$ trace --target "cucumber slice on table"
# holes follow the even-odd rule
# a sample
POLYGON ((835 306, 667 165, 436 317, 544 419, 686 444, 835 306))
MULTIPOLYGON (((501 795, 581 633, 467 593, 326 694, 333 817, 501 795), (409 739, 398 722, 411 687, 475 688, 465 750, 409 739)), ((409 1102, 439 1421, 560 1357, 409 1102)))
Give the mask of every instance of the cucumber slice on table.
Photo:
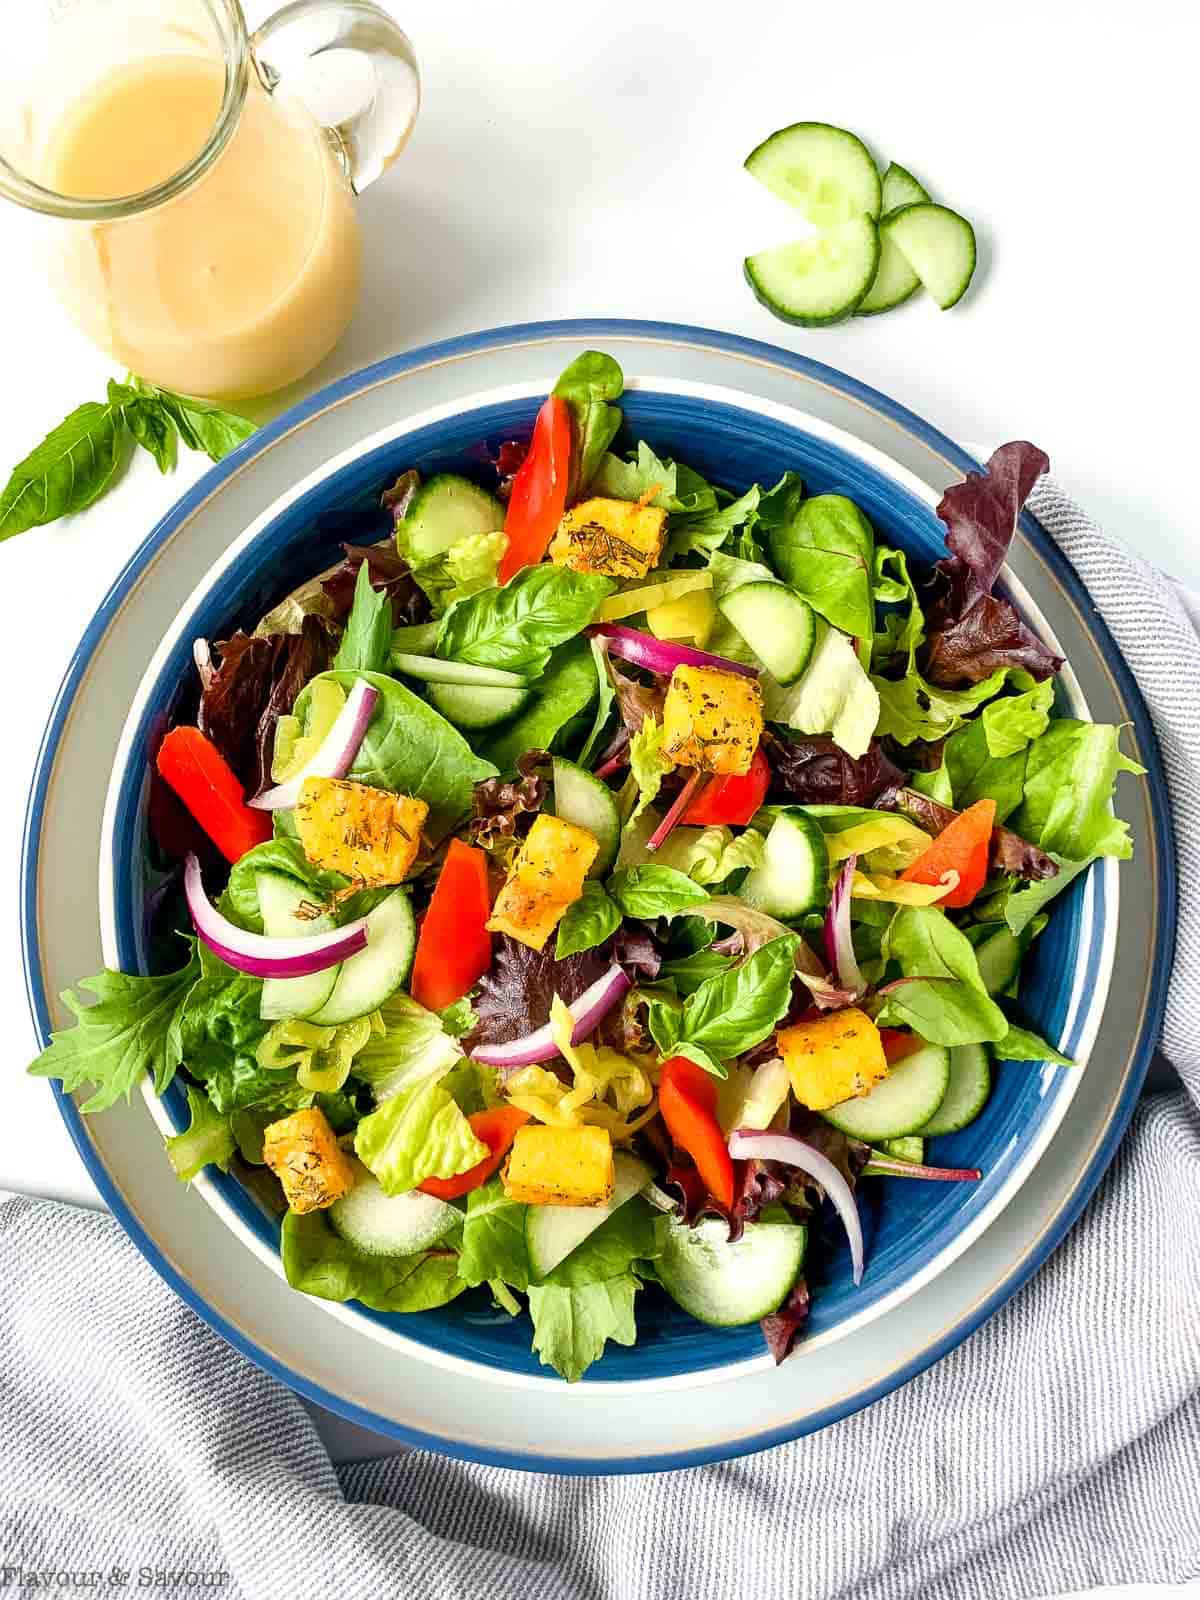
POLYGON ((872 216, 863 215, 808 238, 762 251, 745 260, 745 275, 757 299, 780 319, 804 326, 821 326, 841 321, 853 314, 875 281, 880 257, 880 236, 872 216))
POLYGON ((866 215, 875 218, 881 213, 882 188, 874 160, 861 140, 849 131, 819 122, 800 122, 773 133, 750 153, 743 164, 748 172, 818 227, 829 227, 866 215))
POLYGON ((779 684, 786 685, 796 680, 808 665, 816 639, 816 616, 808 603, 784 584, 762 581, 741 585, 718 600, 718 608, 758 656, 779 684))
MULTIPOLYGON (((886 232, 881 230, 881 249, 879 265, 875 280, 855 314, 864 316, 881 313, 894 308, 909 299, 922 285, 917 273, 886 232)), ((884 174, 882 185, 882 210, 884 217, 903 206, 931 200, 929 194, 908 170, 893 162, 884 174)))
POLYGON ((534 691, 529 687, 502 687, 444 682, 429 682, 428 689, 429 702, 456 727, 469 730, 480 730, 490 728, 511 718, 523 709, 533 697, 534 691))
POLYGON ((365 1166, 354 1160, 355 1184, 352 1190, 328 1209, 331 1226, 345 1241, 362 1254, 376 1256, 399 1256, 416 1254, 434 1247, 462 1222, 462 1213, 452 1205, 417 1190, 389 1197, 365 1166))
POLYGON ((866 1095, 845 1101, 820 1113, 827 1121, 844 1133, 872 1144, 919 1132, 924 1134, 946 1096, 950 1078, 950 1052, 944 1047, 928 1044, 924 1048, 904 1058, 893 1067, 888 1076, 866 1095))
POLYGON ((614 1187, 611 1199, 605 1204, 597 1206, 568 1206, 530 1205, 527 1210, 525 1234, 527 1251, 532 1275, 543 1280, 572 1253, 623 1204, 641 1191, 652 1176, 650 1167, 622 1150, 614 1154, 614 1187))
POLYGON ((904 206, 883 219, 880 225, 881 236, 895 246, 942 309, 947 309, 957 303, 968 287, 976 265, 976 242, 973 227, 967 219, 945 207, 927 201, 904 206))
MULTIPOLYGON (((256 873, 256 888, 265 932, 268 937, 292 938, 329 932, 336 926, 330 915, 306 918, 299 913, 312 906, 311 891, 283 873, 256 873)), ((308 1017, 324 1005, 332 993, 340 968, 336 965, 325 970, 296 978, 264 980, 260 1001, 260 1017, 269 1021, 308 1017)))
POLYGON ((777 1309, 787 1297, 803 1265, 807 1230, 801 1225, 771 1222, 748 1223, 736 1244, 728 1241, 728 1226, 722 1219, 704 1219, 694 1227, 672 1221, 662 1255, 655 1264, 662 1285, 681 1307, 702 1322, 720 1327, 737 1326, 759 1320, 777 1309))
POLYGON ((433 655, 420 655, 392 649, 391 663, 395 671, 418 680, 432 683, 453 684, 469 686, 520 689, 527 687, 527 680, 519 674, 507 670, 477 666, 469 663, 442 660, 433 655))
POLYGON ((792 919, 824 907, 829 894, 829 859, 823 831, 813 818, 798 810, 788 810, 777 817, 766 837, 763 863, 748 873, 739 890, 740 897, 751 906, 777 918, 792 919))
POLYGON ((949 1083, 941 1105, 919 1131, 925 1138, 956 1132, 964 1128, 978 1116, 987 1100, 991 1085, 991 1068, 987 1050, 981 1044, 970 1044, 951 1048, 949 1083))
POLYGON ((885 215, 905 205, 930 201, 931 197, 918 180, 906 169, 897 163, 891 163, 884 174, 882 181, 882 213, 885 215))
POLYGON ((586 830, 597 839, 600 848, 589 873, 589 877, 598 877, 608 873, 616 859, 620 844, 621 824, 615 795, 603 782, 570 761, 555 757, 553 763, 554 812, 557 816, 586 830))
POLYGON ((475 534, 497 531, 504 527, 505 509, 496 498, 470 480, 455 474, 443 473, 431 478, 418 489, 409 502, 397 529, 402 545, 413 561, 419 564, 431 561, 461 539, 475 534))
POLYGON ((342 963, 329 999, 308 1017, 313 1023, 324 1026, 340 1024, 368 1015, 379 1008, 407 977, 412 964, 416 941, 415 920, 407 891, 396 889, 377 905, 367 916, 367 946, 342 963))

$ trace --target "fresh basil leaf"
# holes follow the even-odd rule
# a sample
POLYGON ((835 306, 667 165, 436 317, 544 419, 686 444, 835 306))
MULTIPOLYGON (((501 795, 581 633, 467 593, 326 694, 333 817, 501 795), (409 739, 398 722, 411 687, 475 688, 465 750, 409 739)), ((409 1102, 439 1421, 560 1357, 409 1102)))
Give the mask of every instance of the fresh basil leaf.
MULTIPOLYGON (((431 807, 423 832, 435 844, 470 813, 475 783, 496 775, 496 769, 473 751, 460 732, 422 700, 398 682, 382 674, 335 671, 327 674, 348 691, 360 677, 377 689, 379 696, 369 725, 347 776, 356 781, 422 799, 431 807)), ((311 682, 296 701, 295 714, 305 721, 311 682)))
POLYGON ((508 1197, 498 1174, 469 1194, 464 1224, 459 1273, 469 1285, 476 1286, 498 1279, 513 1288, 525 1289, 529 1283, 530 1271, 526 1245, 527 1206, 508 1197))
POLYGON ((0 541, 32 528, 84 510, 97 500, 109 486, 120 463, 121 413, 110 405, 89 401, 75 410, 15 467, 0 497, 0 541))
POLYGON ((355 1134, 355 1152, 389 1195, 408 1192, 430 1176, 445 1179, 466 1171, 487 1157, 487 1147, 479 1140, 449 1093, 434 1079, 428 1078, 387 1098, 378 1108, 360 1121, 355 1134))
POLYGON ((183 443, 190 449, 206 454, 217 463, 256 431, 256 424, 241 415, 227 411, 215 404, 165 390, 140 379, 134 379, 134 385, 142 399, 153 399, 174 424, 183 443))
POLYGON ((777 571, 820 615, 843 633, 869 640, 874 638, 874 602, 873 598, 874 536, 872 528, 856 505, 843 495, 827 494, 803 501, 790 517, 767 529, 768 546, 777 571))
POLYGON ((367 1257, 358 1253, 335 1233, 322 1210, 301 1214, 289 1210, 283 1221, 281 1233, 281 1259, 290 1287, 320 1298, 340 1302, 353 1300, 381 1312, 414 1312, 445 1305, 467 1287, 457 1273, 458 1259, 451 1251, 437 1250, 415 1255, 390 1257, 367 1257))
POLYGON ((1075 1062, 1052 1046, 1035 1032, 1010 1022, 1008 1032, 993 1045, 997 1059, 1017 1061, 1044 1061, 1063 1066, 1076 1066, 1075 1062))
POLYGON ((614 688, 606 667, 606 657, 601 639, 594 637, 589 641, 596 673, 598 694, 595 716, 591 730, 577 757, 578 764, 586 769, 606 727, 616 696, 614 688))
POLYGON ((622 422, 622 411, 610 402, 618 400, 623 392, 623 372, 614 358, 600 352, 586 351, 570 364, 560 376, 553 392, 566 401, 571 417, 571 441, 568 503, 578 500, 589 484, 622 422))
POLYGON ((171 974, 146 977, 107 971, 78 985, 96 996, 96 1003, 87 1005, 70 989, 60 996, 77 1020, 74 1026, 52 1033, 50 1044, 28 1069, 32 1075, 59 1079, 69 1094, 90 1083, 94 1091, 80 1109, 86 1113, 106 1109, 123 1097, 127 1100, 144 1073, 152 1072, 157 1093, 161 1095, 170 1084, 184 1055, 179 1020, 182 1009, 201 971, 195 950, 186 966, 171 974))
POLYGON ((569 905, 558 927, 555 953, 557 961, 594 947, 610 937, 621 925, 622 912, 598 881, 590 880, 585 883, 581 896, 569 905))
POLYGON ((298 839, 290 836, 279 836, 253 847, 233 864, 220 909, 248 931, 262 933, 264 929, 258 897, 257 877, 262 872, 287 876, 306 888, 314 908, 325 908, 337 897, 335 920, 341 925, 366 914, 393 890, 389 887, 346 893, 353 887, 350 879, 339 873, 321 868, 309 862, 298 839))
POLYGON ((353 603, 333 665, 335 671, 386 673, 390 658, 392 631, 392 610, 390 598, 386 592, 376 590, 372 584, 368 562, 364 561, 359 568, 353 603))
POLYGON ((688 996, 710 979, 717 978, 728 972, 733 964, 733 957, 719 954, 711 949, 703 949, 684 956, 674 958, 664 962, 660 970, 659 977, 674 984, 680 995, 688 996))
POLYGON ((501 588, 486 589, 456 602, 445 614, 439 631, 437 653, 444 659, 532 674, 543 672, 555 647, 571 639, 592 621, 601 602, 615 587, 611 579, 549 564, 526 567, 501 588))
POLYGON ((647 1008, 647 1028, 660 1053, 665 1056, 672 1054, 679 1038, 682 1025, 682 1009, 677 1000, 661 995, 643 995, 647 1008))
POLYGON ((577 1381, 592 1363, 600 1357, 608 1340, 627 1346, 635 1344, 637 1335, 633 1304, 639 1285, 638 1279, 629 1273, 601 1282, 571 1288, 550 1284, 529 1289, 529 1309, 533 1327, 533 1349, 538 1352, 542 1364, 553 1368, 568 1382, 577 1381))
POLYGON ((707 891, 687 874, 669 867, 649 865, 629 867, 614 874, 608 882, 609 892, 623 915, 640 920, 652 920, 660 916, 672 916, 708 898, 707 891))
POLYGON ((620 1206, 574 1250, 547 1275, 545 1283, 571 1288, 604 1282, 630 1272, 635 1262, 657 1258, 663 1251, 666 1218, 639 1195, 633 1197, 620 1206))
POLYGON ((119 384, 110 378, 107 390, 109 405, 120 414, 123 421, 137 443, 153 457, 161 473, 165 474, 173 470, 176 463, 177 428, 172 418, 150 397, 141 395, 133 386, 119 384))
POLYGON ((707 981, 685 999, 679 1018, 679 1031, 672 1048, 678 1053, 688 1053, 708 1070, 745 1052, 764 1040, 790 1007, 798 936, 787 934, 767 942, 739 966, 707 981))
POLYGON ((189 1085, 186 1090, 190 1124, 183 1133, 164 1139, 168 1159, 179 1181, 191 1182, 206 1165, 213 1164, 226 1172, 237 1147, 228 1114, 218 1113, 205 1093, 189 1085))
POLYGON ((1092 856, 1131 857, 1132 845, 1127 824, 1113 815, 1112 802, 1117 775, 1123 771, 1141 775, 1146 770, 1120 752, 1118 727, 1065 718, 1054 721, 1029 747, 1023 803, 1012 818, 1012 829, 1044 850, 1077 861, 1092 856))
POLYGON ((518 716, 503 724, 493 735, 476 737, 477 749, 504 775, 514 775, 520 757, 530 749, 548 749, 581 713, 585 712, 596 692, 596 677, 588 641, 574 639, 553 652, 548 667, 537 679, 535 699, 518 716))
POLYGON ((902 907, 897 911, 883 937, 881 952, 884 961, 897 963, 908 982, 889 993, 878 1021, 908 1025, 930 1042, 948 1045, 994 1041, 1003 1037, 1009 1024, 1003 1013, 987 993, 971 942, 937 907, 902 907))

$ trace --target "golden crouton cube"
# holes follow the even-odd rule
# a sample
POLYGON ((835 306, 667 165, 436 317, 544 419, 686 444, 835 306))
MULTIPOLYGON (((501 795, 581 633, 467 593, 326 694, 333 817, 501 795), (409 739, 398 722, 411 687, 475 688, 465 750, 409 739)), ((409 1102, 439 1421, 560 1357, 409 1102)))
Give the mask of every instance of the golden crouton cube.
POLYGON ((290 1208, 298 1214, 328 1207, 348 1193, 354 1186, 354 1172, 350 1158, 340 1147, 323 1110, 313 1107, 297 1111, 265 1128, 263 1151, 265 1162, 282 1184, 290 1208))
POLYGON ((552 562, 579 572, 605 575, 616 578, 642 578, 659 563, 667 513, 660 508, 635 502, 597 497, 584 501, 567 511, 560 523, 549 552, 552 562))
POLYGON ((308 861, 326 869, 340 872, 351 879, 369 885, 400 884, 411 869, 419 847, 421 829, 430 808, 424 801, 348 780, 311 777, 304 782, 295 810, 296 827, 308 861))
POLYGON ((568 1127, 528 1124, 518 1129, 503 1177, 504 1191, 511 1200, 538 1205, 601 1205, 612 1197, 614 1181, 613 1150, 609 1130, 595 1126, 568 1127))
POLYGON ((672 674, 664 709, 664 754, 677 765, 693 767, 718 775, 744 775, 748 772, 763 731, 762 697, 757 681, 747 676, 712 668, 679 665, 672 674))
POLYGON ((569 905, 579 897, 600 845, 589 831, 544 812, 537 817, 495 902, 488 930, 507 934, 534 950, 542 950, 569 905))
POLYGON ((799 1103, 819 1112, 854 1097, 864 1096, 888 1075, 889 1070, 878 1028, 864 1012, 852 1006, 778 1032, 777 1043, 799 1103))

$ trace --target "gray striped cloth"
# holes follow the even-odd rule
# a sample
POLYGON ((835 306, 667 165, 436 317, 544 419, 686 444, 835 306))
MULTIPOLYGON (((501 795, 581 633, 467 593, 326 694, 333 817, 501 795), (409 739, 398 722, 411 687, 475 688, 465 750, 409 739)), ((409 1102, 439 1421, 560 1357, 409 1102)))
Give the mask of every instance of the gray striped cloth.
POLYGON ((300 1401, 222 1344, 157 1278, 109 1218, 14 1195, 0 1205, 0 1590, 40 1576, 97 1574, 102 1592, 185 1576, 230 1596, 432 1600, 816 1600, 839 1595, 864 1600, 1006 1600, 1137 1580, 1177 1582, 1200 1576, 1200 1043, 1200 645, 1179 596, 1163 578, 1118 550, 1053 486, 1043 487, 1034 507, 1085 580, 1139 680, 1158 729, 1174 801, 1181 884, 1180 940, 1162 1046, 1180 1079, 1143 1101, 1111 1172, 1071 1235, 1034 1279, 964 1345, 898 1392, 818 1435, 736 1463, 675 1474, 609 1479, 537 1477, 414 1453, 335 1469, 300 1401))

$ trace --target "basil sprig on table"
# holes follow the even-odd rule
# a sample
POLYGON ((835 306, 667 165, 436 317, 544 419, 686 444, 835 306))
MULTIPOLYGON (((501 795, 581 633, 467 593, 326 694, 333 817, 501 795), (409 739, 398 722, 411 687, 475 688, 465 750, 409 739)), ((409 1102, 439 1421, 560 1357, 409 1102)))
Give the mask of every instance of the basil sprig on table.
POLYGON ((218 461, 256 430, 253 421, 207 402, 175 394, 131 375, 125 384, 109 381, 107 402, 85 402, 57 426, 15 467, 0 497, 0 540, 88 508, 108 490, 119 470, 127 434, 153 457, 163 474, 174 468, 178 443, 218 461))

